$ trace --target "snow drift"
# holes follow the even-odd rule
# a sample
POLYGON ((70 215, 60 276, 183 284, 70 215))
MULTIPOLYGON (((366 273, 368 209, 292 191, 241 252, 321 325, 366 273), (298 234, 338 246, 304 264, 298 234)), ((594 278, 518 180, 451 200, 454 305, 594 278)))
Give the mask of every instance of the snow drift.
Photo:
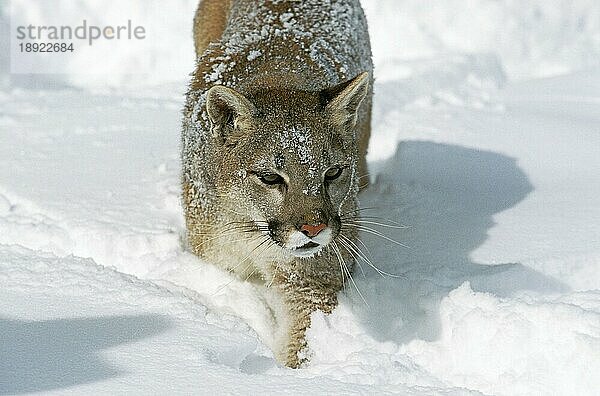
MULTIPOLYGON (((600 248, 600 68, 600 6, 595 1, 476 1, 436 3, 364 1, 371 28, 377 76, 370 160, 372 184, 360 197, 367 214, 408 226, 404 228, 377 228, 406 248, 369 234, 361 235, 374 265, 397 276, 382 276, 365 262, 356 272, 356 288, 349 286, 340 296, 340 305, 331 315, 315 314, 308 334, 312 357, 309 367, 294 371, 277 366, 267 345, 276 325, 259 287, 241 281, 186 252, 182 240, 184 230, 179 201, 179 128, 187 75, 193 67, 190 27, 194 1, 174 1, 155 20, 153 6, 134 11, 162 32, 152 44, 156 63, 143 75, 128 77, 128 67, 142 55, 133 51, 107 55, 106 74, 83 75, 75 59, 64 74, 39 76, 8 74, 8 59, 1 57, 0 136, 0 394, 39 392, 62 394, 175 393, 454 394, 594 394, 600 387, 600 248)), ((76 18, 84 11, 108 18, 120 15, 111 2, 14 2, 14 11, 55 17, 62 12, 76 18)), ((3 4, 0 30, 7 31, 10 13, 3 4)))

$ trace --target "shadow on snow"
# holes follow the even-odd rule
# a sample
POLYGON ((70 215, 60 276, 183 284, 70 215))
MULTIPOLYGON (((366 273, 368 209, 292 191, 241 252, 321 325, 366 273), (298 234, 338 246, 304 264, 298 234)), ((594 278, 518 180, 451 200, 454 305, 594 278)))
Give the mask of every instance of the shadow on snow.
POLYGON ((169 318, 159 315, 139 315, 137 316, 117 316, 61 319, 38 321, 24 321, 0 318, 0 394, 10 394, 54 390, 80 384, 93 382, 120 375, 121 371, 102 360, 100 352, 104 349, 136 341, 162 333, 171 326, 169 318))
POLYGON ((370 165, 379 175, 376 180, 361 196, 361 207, 377 209, 363 211, 363 216, 375 216, 410 226, 400 230, 372 226, 408 246, 404 248, 365 233, 361 235, 369 249, 373 262, 381 269, 394 274, 402 274, 401 278, 383 278, 365 264, 361 264, 367 276, 363 277, 359 268, 355 269, 355 279, 369 306, 365 306, 351 285, 347 286, 357 317, 373 337, 381 341, 407 342, 415 338, 433 341, 439 337, 439 307, 441 299, 464 282, 469 281, 474 291, 493 293, 500 297, 508 297, 518 291, 527 290, 543 293, 563 291, 568 288, 556 280, 517 263, 490 265, 473 263, 468 255, 487 240, 487 232, 494 224, 491 216, 515 206, 534 190, 527 177, 512 158, 497 153, 429 142, 410 141, 399 143, 395 156, 388 160, 370 165))

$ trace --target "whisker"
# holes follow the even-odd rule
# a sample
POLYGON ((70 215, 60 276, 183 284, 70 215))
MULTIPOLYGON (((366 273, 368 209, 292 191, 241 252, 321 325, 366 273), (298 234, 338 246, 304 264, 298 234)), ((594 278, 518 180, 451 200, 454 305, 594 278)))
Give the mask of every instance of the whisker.
POLYGON ((396 222, 396 221, 378 216, 366 216, 361 214, 359 218, 357 219, 365 219, 374 220, 387 221, 388 223, 400 226, 405 226, 404 224, 396 222))
MULTIPOLYGON (((232 279, 225 284, 219 287, 216 291, 211 294, 211 296, 214 296, 227 287, 237 279, 239 279, 232 273, 232 279)), ((234 267, 232 271, 234 270, 246 260, 251 257, 253 252, 255 252, 258 247, 262 245, 269 240, 267 239, 263 241, 252 250, 249 255, 234 267)), ((255 257, 258 257, 273 245, 269 244, 255 257)), ((253 275, 257 268, 256 268, 247 276, 246 281, 253 275)), ((251 262, 246 265, 246 266, 242 272, 248 269, 251 264, 251 262)))
POLYGON ((351 213, 357 213, 361 211, 379 209, 375 207, 364 207, 362 208, 358 208, 342 213, 339 214, 340 218, 341 217, 345 216, 351 213))
POLYGON ((270 281, 266 286, 266 288, 270 288, 272 285, 274 281, 276 274, 279 269, 279 264, 277 264, 274 271, 273 272, 273 276, 272 276, 270 281))
POLYGON ((369 224, 376 225, 389 228, 398 229, 403 229, 410 228, 409 226, 401 225, 394 225, 386 224, 369 220, 366 220, 358 219, 353 221, 353 222, 361 224, 369 224))
POLYGON ((344 242, 350 252, 354 252, 356 254, 364 261, 381 275, 383 274, 383 271, 379 270, 379 268, 375 266, 372 262, 352 240, 346 236, 340 233, 339 236, 341 238, 340 242, 344 242))
POLYGON ((267 242, 269 242, 269 238, 263 235, 264 239, 248 253, 248 255, 243 258, 237 265, 230 269, 233 272, 242 264, 247 260, 252 257, 255 251, 267 242))
POLYGON ((342 268, 341 262, 339 256, 337 256, 337 252, 335 251, 335 247, 334 245, 335 241, 331 241, 331 244, 329 245, 336 255, 338 260, 339 265, 340 273, 342 284, 342 288, 345 289, 345 274, 342 268))
POLYGON ((225 243, 228 244, 235 244, 241 242, 251 242, 257 239, 260 236, 257 236, 249 238, 248 237, 230 240, 226 240, 225 243))
MULTIPOLYGON (((229 222, 220 228, 221 233, 245 228, 256 227, 252 222, 229 222)), ((196 223, 197 225, 202 226, 206 229, 210 229, 214 228, 214 224, 196 223)), ((199 231, 197 230, 190 233, 197 234, 207 233, 209 232, 199 231)), ((214 232, 210 233, 214 235, 214 232)))
POLYGON ((369 307, 369 305, 363 295, 360 291, 358 287, 353 278, 351 273, 342 257, 341 253, 337 244, 335 241, 332 241, 334 249, 334 251, 336 254, 340 263, 340 264, 345 270, 351 282, 354 286, 357 291, 357 292, 367 307, 369 307))
POLYGON ((332 241, 331 247, 335 254, 338 260, 340 271, 342 282, 342 286, 344 290, 345 288, 345 273, 342 267, 342 261, 340 257, 339 252, 335 244, 335 241, 332 241))
MULTIPOLYGON (((372 257, 373 256, 367 245, 363 242, 359 236, 358 235, 355 237, 357 242, 366 250, 366 254, 367 254, 372 257)), ((362 253, 362 249, 358 249, 361 250, 362 253)))
MULTIPOLYGON (((259 257, 272 246, 273 242, 271 241, 272 242, 266 245, 256 256, 257 259, 259 257)), ((252 275, 256 272, 258 268, 256 266, 246 278, 245 281, 248 281, 252 275)), ((245 271, 247 268, 247 267, 243 270, 245 271)), ((248 267, 250 264, 249 262, 248 267)))
POLYGON ((239 233, 239 229, 229 229, 227 230, 222 231, 216 235, 215 236, 215 232, 205 231, 196 231, 188 232, 187 235, 190 236, 212 236, 215 238, 232 235, 239 233))
POLYGON ((245 279, 244 281, 246 281, 244 282, 248 281, 257 270, 256 266, 251 272, 245 279))
MULTIPOLYGON (((214 235, 214 232, 206 232, 198 231, 188 232, 188 236, 211 236, 211 238, 206 239, 197 244, 193 245, 194 247, 198 248, 209 242, 219 238, 223 238, 234 235, 238 235, 241 233, 247 233, 260 232, 264 234, 269 232, 268 226, 255 224, 254 222, 246 222, 236 221, 225 224, 224 229, 218 235, 214 235)), ((241 242, 246 239, 240 239, 233 241, 227 240, 226 243, 241 242)))
MULTIPOLYGON (((209 242, 217 239, 235 235, 239 235, 239 231, 233 231, 235 232, 231 232, 218 235, 212 237, 201 241, 202 242, 192 245, 197 248, 201 247, 207 243, 209 242)), ((248 238, 243 238, 235 240, 235 242, 238 242, 246 240, 248 238)), ((210 234, 192 234, 195 235, 212 235, 212 233, 210 234)), ((232 243, 232 241, 230 240, 226 240, 227 243, 232 243)))
POLYGON ((340 243, 352 257, 356 263, 357 264, 358 264, 360 270, 363 277, 364 278, 366 278, 366 275, 358 257, 350 250, 347 243, 343 240, 339 240, 340 243))
POLYGON ((349 221, 364 220, 375 221, 379 222, 383 225, 387 226, 392 225, 398 226, 400 228, 411 228, 411 226, 407 225, 385 218, 378 216, 367 216, 360 214, 361 215, 345 216, 340 216, 341 220, 349 221))
MULTIPOLYGON (((370 258, 361 250, 359 246, 354 243, 351 239, 342 234, 338 235, 345 240, 348 245, 349 250, 353 250, 356 254, 372 268, 381 276, 384 277, 386 276, 394 278, 403 278, 403 276, 399 275, 392 274, 382 270, 376 266, 374 264, 370 258)), ((357 240, 365 246, 364 243, 357 238, 357 240)))
POLYGON ((354 227, 359 230, 362 231, 378 236, 388 241, 398 245, 406 248, 410 248, 409 246, 395 240, 387 236, 376 230, 369 227, 363 226, 365 225, 355 224, 350 222, 346 222, 342 228, 344 228, 344 226, 349 226, 354 227))

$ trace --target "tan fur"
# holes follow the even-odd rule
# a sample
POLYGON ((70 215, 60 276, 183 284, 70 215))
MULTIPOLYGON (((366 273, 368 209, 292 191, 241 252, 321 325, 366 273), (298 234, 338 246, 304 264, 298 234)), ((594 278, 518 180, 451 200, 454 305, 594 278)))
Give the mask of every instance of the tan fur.
MULTIPOLYGON (((226 26, 227 20, 232 4, 235 0, 201 0, 197 9, 193 22, 193 31, 195 50, 197 57, 201 56, 210 43, 215 43, 219 41, 226 26)), ((366 116, 361 119, 356 127, 359 132, 359 140, 358 145, 360 154, 359 165, 360 188, 363 189, 368 185, 369 178, 366 157, 371 130, 371 98, 370 96, 365 99, 369 102, 364 106, 368 109, 366 116)), ((267 81, 266 85, 277 85, 277 81, 267 81)))
POLYGON ((183 198, 190 249, 196 254, 244 279, 252 279, 278 298, 272 307, 282 330, 274 351, 278 359, 290 367, 298 367, 306 360, 304 335, 313 311, 331 312, 337 304, 337 296, 354 265, 351 244, 356 243, 356 229, 346 222, 357 217, 357 193, 367 171, 365 158, 370 132, 372 84, 372 64, 366 24, 358 0, 333 0, 326 2, 315 0, 201 0, 194 19, 194 34, 197 65, 187 96, 182 133, 183 198), (327 225, 318 235, 309 237, 301 232, 301 225, 327 225), (266 182, 274 178, 279 181, 272 184, 266 182))
POLYGON ((200 56, 211 42, 218 42, 224 30, 231 5, 231 0, 201 0, 196 12, 193 23, 193 32, 196 56, 200 56))

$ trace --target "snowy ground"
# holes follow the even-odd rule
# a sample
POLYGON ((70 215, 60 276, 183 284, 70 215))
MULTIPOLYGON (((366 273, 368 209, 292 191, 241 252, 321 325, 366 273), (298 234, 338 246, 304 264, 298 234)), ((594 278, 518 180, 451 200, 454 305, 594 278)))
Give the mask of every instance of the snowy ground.
MULTIPOLYGON (((276 364, 268 347, 274 325, 261 291, 186 253, 181 241, 184 230, 179 202, 179 128, 186 74, 175 82, 153 78, 142 86, 102 89, 100 75, 88 86, 75 74, 39 77, 3 75, 0 93, 0 394, 35 392, 93 394, 135 393, 316 394, 553 394, 594 395, 600 387, 600 215, 600 72, 595 55, 600 54, 600 8, 591 1, 567 2, 530 2, 518 10, 518 2, 471 1, 462 14, 450 1, 426 14, 415 2, 365 2, 371 24, 378 72, 370 161, 373 184, 360 198, 370 213, 410 227, 381 230, 409 247, 398 246, 368 234, 362 235, 377 267, 402 277, 381 277, 366 264, 356 275, 357 289, 346 289, 333 315, 315 314, 308 335, 313 357, 309 367, 291 371, 276 364), (408 40, 390 40, 382 26, 395 26, 396 37, 408 40)), ((191 9, 190 2, 179 1, 180 8, 191 9)))

